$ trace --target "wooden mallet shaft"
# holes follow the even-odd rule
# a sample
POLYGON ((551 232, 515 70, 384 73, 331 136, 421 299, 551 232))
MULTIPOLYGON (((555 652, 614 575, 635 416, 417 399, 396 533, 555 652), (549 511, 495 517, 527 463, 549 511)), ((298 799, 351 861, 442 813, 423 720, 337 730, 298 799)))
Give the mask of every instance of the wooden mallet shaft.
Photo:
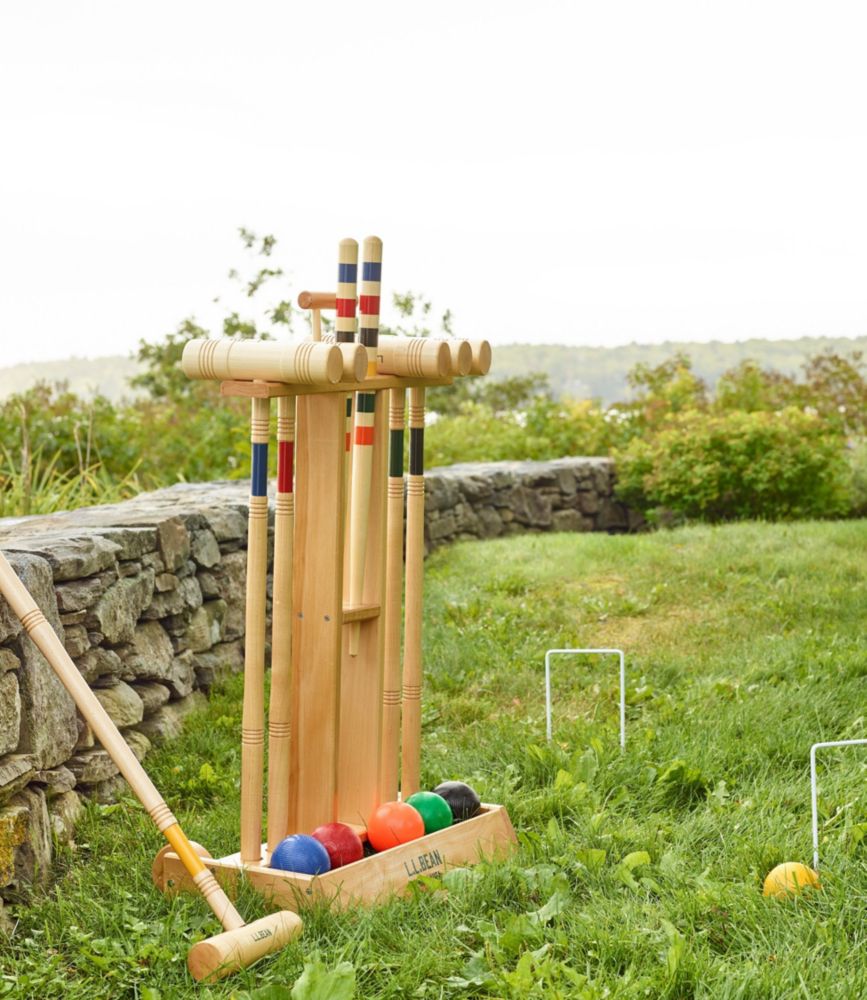
POLYGON ((80 713, 184 866, 225 930, 220 934, 194 945, 187 958, 190 971, 196 979, 217 979, 237 970, 282 947, 302 929, 301 919, 294 913, 282 911, 249 924, 245 923, 212 874, 195 851, 166 803, 108 715, 79 672, 62 643, 9 563, 4 554, 0 551, 0 591, 75 703, 80 713))
POLYGON ((401 670, 401 610, 403 591, 404 457, 405 390, 391 389, 389 396, 389 466, 387 486, 385 591, 383 612, 384 618, 384 652, 380 775, 379 798, 383 803, 397 799, 400 734, 401 670))
MULTIPOLYGON (((355 343, 357 323, 357 276, 358 242, 351 238, 346 238, 340 241, 338 252, 338 269, 336 291, 331 308, 336 308, 335 331, 335 339, 338 347, 343 352, 346 364, 353 348, 364 352, 364 372, 360 379, 366 378, 368 362, 366 349, 355 343)), ((353 413, 352 395, 348 394, 346 398, 346 426, 344 472, 344 505, 348 519, 351 473, 351 456, 353 413)))
POLYGON ((424 552, 424 448, 425 388, 411 388, 409 394, 409 474, 407 478, 406 570, 401 765, 401 796, 403 801, 420 789, 420 768, 422 659, 423 574, 424 552))
MULTIPOLYGON (((355 417, 351 469, 350 545, 349 556, 349 602, 352 607, 361 603, 364 580, 367 543, 367 525, 370 503, 374 431, 375 393, 359 391, 356 396, 355 417)), ((375 375, 379 325, 382 240, 372 236, 365 239, 363 245, 361 294, 359 301, 359 341, 368 351, 368 375, 375 375)), ((359 652, 360 622, 352 622, 349 626, 349 652, 353 657, 359 652)))
POLYGON ((269 857, 277 845, 289 832, 290 734, 291 702, 292 590, 294 512, 293 465, 294 461, 295 397, 278 397, 277 440, 278 457, 274 539, 271 662, 271 685, 269 713, 267 844, 269 857))
POLYGON ((252 457, 250 498, 249 502, 246 586, 244 689, 242 715, 240 841, 241 859, 244 863, 257 864, 261 861, 262 834, 264 747, 264 681, 268 520, 268 446, 270 427, 270 400, 253 398, 251 412, 251 445, 252 457))

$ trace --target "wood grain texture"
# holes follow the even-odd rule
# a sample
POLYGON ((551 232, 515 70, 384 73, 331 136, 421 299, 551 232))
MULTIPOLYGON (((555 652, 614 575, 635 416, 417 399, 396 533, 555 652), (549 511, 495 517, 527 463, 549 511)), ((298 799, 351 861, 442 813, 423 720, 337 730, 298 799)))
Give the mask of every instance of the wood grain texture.
MULTIPOLYGON (((290 395, 300 396, 331 392, 346 393, 357 389, 359 384, 344 381, 331 386, 312 386, 295 383, 284 383, 259 379, 252 380, 230 379, 221 382, 221 395, 229 397, 256 398, 277 398, 290 395)), ((395 376, 377 375, 367 377, 364 381, 365 387, 371 391, 395 388, 429 387, 450 385, 454 382, 451 376, 436 379, 395 376)))
POLYGON ((379 797, 382 802, 397 800, 399 761, 401 701, 401 616, 403 593, 404 482, 403 461, 405 410, 405 391, 392 389, 389 393, 389 475, 387 485, 386 572, 384 607, 384 653, 382 703, 382 720, 379 797))
MULTIPOLYGON (((340 746, 338 780, 338 818, 343 822, 365 825, 369 815, 379 803, 379 769, 382 707, 382 680, 384 633, 381 614, 363 618, 353 617, 344 629, 341 685, 340 746), (350 630, 358 629, 358 646, 355 656, 349 656, 350 630)), ((365 529, 367 537, 365 572, 361 592, 361 605, 383 606, 385 580, 387 436, 384 432, 387 422, 387 394, 377 394, 373 416, 376 429, 371 449, 371 483, 365 529)))
POLYGON ((444 377, 452 374, 451 354, 447 341, 420 337, 403 337, 388 335, 379 338, 376 357, 376 374, 389 374, 416 377, 444 377))
POLYGON ((289 830, 310 833, 316 826, 336 819, 336 811, 343 573, 343 468, 345 421, 344 396, 324 394, 297 399, 296 410, 296 501, 293 592, 292 705, 290 765, 289 830))
POLYGON ((182 353, 181 368, 189 378, 202 380, 255 379, 311 385, 335 384, 341 380, 344 360, 334 345, 305 340, 291 342, 236 340, 225 338, 194 339, 187 342, 182 353))
POLYGON ((278 400, 277 429, 278 475, 275 505, 272 614, 271 681, 269 716, 267 842, 269 856, 281 839, 289 833, 289 766, 291 715, 293 538, 294 534, 294 467, 295 401, 293 397, 283 397, 278 400))
POLYGON ((264 772, 264 680, 266 613, 266 591, 268 532, 267 453, 270 428, 270 404, 269 400, 253 399, 251 405, 251 438, 252 458, 251 491, 249 504, 246 579, 244 685, 241 743, 241 852, 245 862, 254 863, 261 859, 264 772))
POLYGON ((423 445, 425 398, 425 389, 411 389, 409 398, 410 468, 407 480, 406 567, 401 759, 401 795, 404 800, 420 789, 421 697, 423 669, 422 629, 423 609, 424 535, 424 496, 423 445))

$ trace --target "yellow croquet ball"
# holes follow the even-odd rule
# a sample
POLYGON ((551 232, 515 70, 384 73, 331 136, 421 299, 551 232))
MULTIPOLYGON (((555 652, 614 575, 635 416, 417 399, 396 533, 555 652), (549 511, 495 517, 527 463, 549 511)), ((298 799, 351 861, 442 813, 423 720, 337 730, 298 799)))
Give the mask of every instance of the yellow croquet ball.
POLYGON ((801 863, 795 862, 787 862, 780 864, 773 868, 764 880, 763 891, 763 896, 781 899, 799 895, 804 887, 820 889, 819 875, 811 868, 801 863))

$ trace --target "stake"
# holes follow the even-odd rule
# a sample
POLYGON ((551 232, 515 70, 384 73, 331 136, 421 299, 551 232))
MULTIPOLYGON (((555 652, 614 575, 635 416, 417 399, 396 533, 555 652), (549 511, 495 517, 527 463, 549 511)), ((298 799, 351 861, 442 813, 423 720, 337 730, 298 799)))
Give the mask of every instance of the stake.
POLYGON ((267 480, 270 413, 270 400, 253 398, 251 414, 251 443, 252 449, 251 494, 249 503, 246 594, 244 690, 242 717, 240 845, 242 862, 257 864, 261 862, 264 749, 264 675, 268 514, 267 480))
MULTIPOLYGON (((335 300, 336 317, 335 322, 335 336, 337 344, 354 342, 356 333, 357 273, 358 243, 355 239, 347 238, 340 241, 338 266, 337 289, 335 300)), ((344 502, 348 517, 349 506, 351 467, 352 416, 353 411, 351 394, 346 395, 346 426, 344 476, 344 502)))
POLYGON ((301 930, 301 921, 295 913, 281 911, 247 925, 195 851, 169 808, 70 658, 60 640, 4 556, 0 551, 0 591, 75 703, 79 711, 185 867, 197 887, 226 931, 198 943, 189 952, 188 965, 195 979, 219 979, 282 947, 301 930))
POLYGON ((420 776, 421 702, 422 668, 422 622, 424 535, 424 428, 425 388, 411 388, 409 399, 409 422, 410 434, 409 473, 407 480, 406 577, 403 684, 401 796, 404 800, 419 789, 420 776))
POLYGON ((380 778, 380 800, 385 802, 397 799, 400 732, 401 667, 401 603, 403 588, 403 540, 404 486, 403 463, 405 407, 405 390, 392 388, 389 395, 389 475, 387 487, 386 551, 384 625, 384 652, 380 778))
MULTIPOLYGON (((374 428, 375 392, 358 392, 356 397, 355 436, 351 468, 351 510, 350 515, 349 602, 351 606, 361 604, 364 578, 367 538, 367 522, 369 511, 374 428)), ((368 351, 368 376, 375 375, 379 325, 382 242, 378 237, 366 237, 363 246, 362 285, 360 303, 359 341, 368 351)), ((352 656, 357 655, 359 646, 360 622, 351 622, 350 626, 349 651, 352 656)))
POLYGON ((295 411, 295 397, 279 397, 277 421, 278 465, 274 540, 271 662, 271 687, 269 717, 268 796, 267 842, 269 857, 279 841, 289 833, 290 731, 291 701, 292 585, 294 512, 293 474, 295 411))

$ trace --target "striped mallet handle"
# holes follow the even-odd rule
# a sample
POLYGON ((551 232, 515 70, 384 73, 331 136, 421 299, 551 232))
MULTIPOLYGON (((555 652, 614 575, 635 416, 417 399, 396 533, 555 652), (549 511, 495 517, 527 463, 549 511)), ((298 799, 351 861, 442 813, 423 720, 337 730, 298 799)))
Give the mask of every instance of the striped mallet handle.
POLYGON ((224 928, 224 933, 199 942, 190 951, 188 961, 191 972, 198 980, 219 978, 281 947, 301 930, 301 922, 295 913, 279 912, 247 925, 185 835, 177 820, 107 713, 79 672, 61 641, 1 551, 0 553, 0 591, 75 703, 80 713, 186 869, 191 878, 224 928))
MULTIPOLYGON (((352 451, 349 576, 349 604, 354 607, 362 602, 367 542, 367 525, 370 500, 374 428, 375 392, 358 392, 356 396, 355 431, 352 451)), ((362 259, 362 284, 359 302, 359 341, 368 351, 368 375, 375 375, 379 325, 382 240, 371 236, 364 239, 362 259)), ((352 622, 350 626, 349 653, 354 656, 359 652, 360 622, 352 622)))
POLYGON ((389 395, 389 469, 387 486, 385 592, 383 613, 384 647, 382 730, 380 772, 380 802, 394 801, 397 797, 400 732, 401 669, 401 610, 403 590, 404 454, 405 389, 391 389, 389 395))
POLYGON ((291 698, 292 590, 294 511, 293 473, 295 424, 295 397, 287 396, 278 398, 277 429, 278 464, 274 538, 271 660, 271 682, 269 720, 267 842, 269 857, 278 843, 289 833, 290 734, 291 698))
POLYGON ((409 398, 409 427, 410 431, 409 472, 407 480, 406 575, 403 680, 402 743, 401 772, 401 796, 403 800, 420 789, 420 774, 423 578, 424 546, 424 448, 425 388, 411 388, 409 398))
POLYGON ((261 859, 261 834, 263 803, 264 735, 264 678, 268 520, 268 498, 267 491, 270 400, 254 398, 252 402, 251 427, 252 469, 249 508, 246 583, 245 655, 242 719, 241 774, 241 860, 245 863, 259 863, 261 859))
MULTIPOLYGON (((339 243, 337 285, 335 300, 336 317, 335 322, 335 337, 338 344, 354 344, 356 334, 357 278, 358 243, 354 239, 346 238, 339 243)), ((351 393, 346 395, 346 424, 344 478, 344 505, 348 518, 351 469, 352 417, 353 410, 351 393)))

